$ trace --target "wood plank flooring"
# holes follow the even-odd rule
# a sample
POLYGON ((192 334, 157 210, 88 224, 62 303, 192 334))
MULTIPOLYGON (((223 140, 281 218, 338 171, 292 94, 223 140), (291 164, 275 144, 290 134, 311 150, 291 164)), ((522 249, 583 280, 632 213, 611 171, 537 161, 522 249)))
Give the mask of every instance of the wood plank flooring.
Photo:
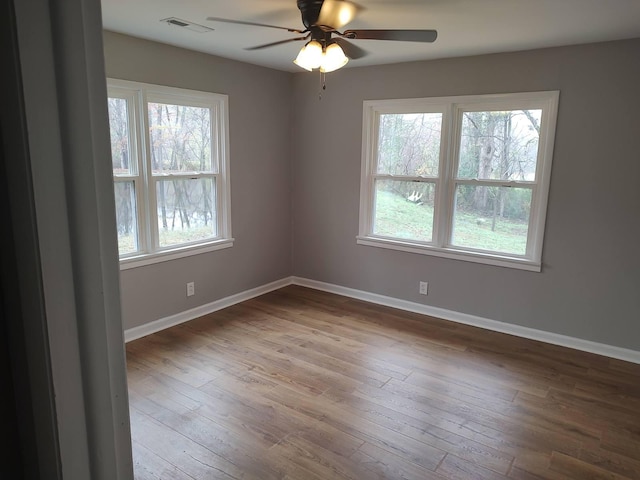
POLYGON ((439 320, 296 286, 291 286, 127 344, 127 356, 133 449, 136 479, 376 480, 381 479, 507 479, 530 480, 640 479, 640 366, 629 363, 439 320))

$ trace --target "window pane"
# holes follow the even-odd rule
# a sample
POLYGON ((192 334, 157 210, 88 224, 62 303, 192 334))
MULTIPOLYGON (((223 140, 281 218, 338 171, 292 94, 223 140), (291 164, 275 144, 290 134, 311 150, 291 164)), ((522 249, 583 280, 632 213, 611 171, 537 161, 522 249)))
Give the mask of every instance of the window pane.
POLYGON ((118 98, 108 98, 108 104, 111 144, 112 163, 114 175, 123 174, 133 174, 135 170, 135 164, 132 160, 131 155, 130 129, 128 111, 128 103, 126 99, 118 98))
POLYGON ((123 255, 139 251, 137 219, 137 210, 135 190, 135 185, 132 180, 127 182, 114 182, 114 186, 118 240, 119 254, 123 255))
POLYGON ((428 242, 432 240, 435 191, 435 183, 388 180, 377 180, 375 186, 375 203, 373 232, 375 235, 428 242))
POLYGON ((148 107, 152 170, 154 174, 167 173, 202 172, 214 172, 211 154, 211 116, 209 108, 153 103, 149 103, 148 107))
POLYGON ((377 173, 382 174, 414 176, 427 176, 436 177, 438 173, 442 124, 442 113, 417 113, 413 114, 380 114, 380 121, 378 147, 377 173))
POLYGON ((158 209, 157 213, 158 217, 159 243, 161 247, 176 245, 212 238, 218 236, 215 202, 215 181, 211 178, 199 178, 201 179, 158 180, 156 186, 158 209))
POLYGON ((526 249, 530 211, 532 195, 532 190, 527 188, 517 188, 458 185, 456 191, 452 241, 452 245, 496 252, 522 255, 526 254, 526 249))
POLYGON ((467 179, 473 178, 482 179, 497 179, 515 181, 535 181, 540 125, 542 110, 514 110, 503 111, 464 112, 461 127, 460 156, 457 177, 467 179))

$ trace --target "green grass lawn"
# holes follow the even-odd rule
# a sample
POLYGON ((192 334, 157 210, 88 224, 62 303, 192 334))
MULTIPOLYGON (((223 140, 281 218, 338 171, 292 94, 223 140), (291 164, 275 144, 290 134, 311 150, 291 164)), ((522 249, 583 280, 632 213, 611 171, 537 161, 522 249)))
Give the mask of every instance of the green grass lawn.
MULTIPOLYGON (((457 211, 455 219, 453 244, 457 246, 473 248, 513 254, 524 254, 526 250, 527 231, 528 227, 526 222, 512 220, 504 218, 497 218, 495 231, 492 231, 492 219, 473 212, 457 211)), ((376 235, 386 236, 410 240, 431 241, 433 226, 433 207, 427 204, 419 205, 410 202, 401 196, 387 191, 379 191, 377 196, 374 231, 376 235)))
POLYGON ((376 204, 374 228, 374 233, 378 235, 407 239, 423 241, 431 241, 433 228, 433 207, 428 205, 417 205, 408 201, 403 197, 387 191, 378 191, 376 200, 376 204))

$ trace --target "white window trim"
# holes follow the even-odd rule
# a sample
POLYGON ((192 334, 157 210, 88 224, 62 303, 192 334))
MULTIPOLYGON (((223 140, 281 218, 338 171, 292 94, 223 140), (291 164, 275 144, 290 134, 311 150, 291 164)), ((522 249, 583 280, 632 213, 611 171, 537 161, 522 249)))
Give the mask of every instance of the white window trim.
POLYGON ((542 248, 545 226, 559 98, 559 91, 507 94, 460 96, 407 99, 365 101, 363 107, 363 134, 359 226, 359 233, 356 238, 357 244, 472 262, 539 272, 542 267, 542 248), (373 235, 374 192, 377 145, 380 113, 424 113, 441 112, 443 116, 439 172, 439 178, 426 177, 418 180, 436 183, 433 235, 433 242, 423 242, 373 235), (462 112, 475 109, 488 110, 493 108, 501 110, 542 109, 541 128, 535 181, 531 182, 460 180, 454 179, 457 168, 459 144, 458 140, 462 112), (532 201, 526 255, 510 255, 449 245, 450 232, 456 183, 495 184, 509 186, 520 186, 532 189, 532 201))
POLYGON ((124 270, 232 247, 234 242, 231 229, 231 208, 228 95, 196 91, 138 82, 107 78, 108 95, 127 99, 131 108, 129 114, 132 157, 135 156, 136 170, 130 175, 114 175, 114 181, 134 181, 136 187, 138 242, 145 250, 120 256, 120 269, 124 270), (219 158, 217 173, 208 173, 152 175, 150 163, 147 158, 150 151, 150 141, 146 106, 149 102, 173 102, 177 104, 210 108, 212 112, 211 135, 213 155, 219 158), (157 217, 151 213, 155 204, 155 183, 160 177, 169 178, 198 178, 203 177, 216 179, 217 228, 218 236, 212 239, 167 247, 159 247, 157 217))
POLYGON ((194 245, 183 246, 169 249, 153 253, 126 257, 120 259, 120 269, 125 270, 187 257, 232 247, 234 242, 233 238, 220 240, 194 245))

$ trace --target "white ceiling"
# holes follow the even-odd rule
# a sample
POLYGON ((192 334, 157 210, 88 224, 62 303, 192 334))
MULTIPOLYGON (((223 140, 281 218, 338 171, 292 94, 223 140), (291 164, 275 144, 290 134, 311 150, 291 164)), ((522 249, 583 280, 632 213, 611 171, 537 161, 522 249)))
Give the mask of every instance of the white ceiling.
MULTIPOLYGON (((434 44, 387 41, 361 40, 353 42, 370 53, 367 57, 349 62, 349 67, 521 50, 640 37, 640 0, 356 0, 364 9, 345 29, 403 29, 437 29, 439 36, 434 44)), ((105 29, 245 62, 287 71, 302 71, 292 63, 303 42, 294 42, 262 50, 248 51, 244 48, 298 36, 283 30, 206 21, 211 16, 303 29, 300 14, 295 0, 102 0, 103 20, 105 29), (175 17, 215 29, 206 33, 197 33, 159 21, 168 17, 175 17)))

